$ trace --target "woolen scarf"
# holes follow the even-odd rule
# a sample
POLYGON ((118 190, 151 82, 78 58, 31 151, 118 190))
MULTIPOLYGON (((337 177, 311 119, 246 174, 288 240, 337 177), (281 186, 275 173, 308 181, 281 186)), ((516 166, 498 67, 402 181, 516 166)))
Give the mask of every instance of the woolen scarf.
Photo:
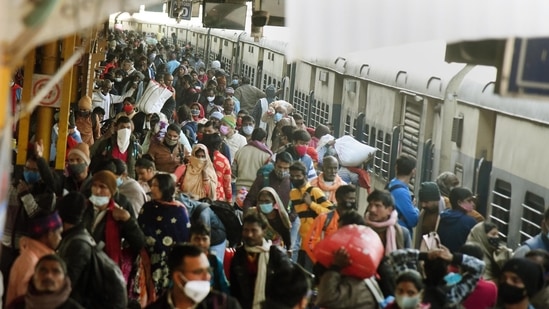
POLYGON ((385 251, 385 255, 389 255, 389 253, 398 249, 397 244, 395 224, 397 224, 398 218, 398 214, 396 210, 393 210, 388 220, 381 222, 376 222, 370 221, 368 213, 366 213, 365 217, 366 225, 370 227, 375 231, 379 233, 385 230, 386 232, 385 251))
POLYGON ((25 301, 25 309, 54 309, 60 306, 67 301, 69 297, 72 290, 70 280, 66 275, 64 284, 61 290, 57 292, 51 293, 42 293, 38 291, 31 280, 29 284, 27 292, 24 297, 25 301))
POLYGON ((255 286, 254 289, 253 309, 261 309, 261 304, 265 299, 265 290, 267 275, 267 268, 269 260, 269 251, 272 244, 270 241, 263 239, 263 242, 261 246, 256 246, 252 247, 245 245, 244 248, 246 252, 251 253, 259 253, 258 264, 258 268, 255 286))
POLYGON ((251 140, 248 143, 248 145, 250 145, 271 155, 273 154, 271 150, 263 143, 259 141, 251 140))
POLYGON ((116 205, 112 197, 108 204, 106 217, 105 238, 105 252, 116 264, 120 265, 121 249, 121 240, 119 226, 117 221, 113 218, 112 212, 116 205))
POLYGON ((314 179, 311 183, 312 186, 316 186, 320 188, 323 192, 329 192, 330 196, 327 197, 329 200, 335 203, 336 202, 335 193, 336 191, 343 183, 342 179, 337 175, 335 177, 332 185, 329 185, 325 182, 323 173, 321 173, 318 177, 314 179), (316 181, 316 185, 314 184, 316 181))

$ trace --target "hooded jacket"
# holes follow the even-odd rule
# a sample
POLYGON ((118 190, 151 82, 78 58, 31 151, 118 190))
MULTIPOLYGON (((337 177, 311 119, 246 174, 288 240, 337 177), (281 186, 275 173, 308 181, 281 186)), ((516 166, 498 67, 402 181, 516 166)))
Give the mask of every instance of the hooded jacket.
POLYGON ((462 245, 466 243, 467 237, 471 230, 476 224, 476 220, 460 210, 450 209, 441 213, 440 220, 437 232, 439 234, 442 245, 446 246, 451 252, 455 252, 459 250, 462 245))

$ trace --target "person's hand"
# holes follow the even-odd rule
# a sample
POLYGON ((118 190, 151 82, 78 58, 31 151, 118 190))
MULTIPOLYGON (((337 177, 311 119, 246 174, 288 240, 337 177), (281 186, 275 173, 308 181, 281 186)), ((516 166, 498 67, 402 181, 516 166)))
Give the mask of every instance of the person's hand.
POLYGON ((439 258, 444 260, 448 262, 451 262, 453 258, 453 256, 449 249, 443 246, 442 245, 440 250, 439 257, 439 258))
POLYGON ((19 180, 19 183, 17 185, 17 193, 19 194, 21 193, 29 190, 28 184, 22 180, 19 180))
POLYGON ((117 205, 114 205, 116 206, 112 209, 112 213, 114 220, 119 221, 125 222, 129 220, 131 218, 130 213, 126 210, 117 205))
POLYGON ((332 265, 337 267, 340 268, 344 268, 350 265, 351 263, 350 256, 346 249, 343 247, 341 247, 334 252, 334 259, 332 265))
POLYGON ((40 140, 36 142, 35 147, 35 155, 38 157, 42 157, 43 155, 44 146, 43 145, 43 141, 41 138, 40 140))
POLYGON ((306 206, 310 206, 312 202, 311 196, 308 192, 304 192, 306 193, 303 196, 303 201, 308 205, 306 206))

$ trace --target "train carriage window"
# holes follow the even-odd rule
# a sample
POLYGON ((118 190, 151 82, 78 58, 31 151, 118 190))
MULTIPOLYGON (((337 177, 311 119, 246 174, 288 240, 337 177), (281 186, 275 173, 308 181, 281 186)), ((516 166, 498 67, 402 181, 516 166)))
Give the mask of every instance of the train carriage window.
POLYGON ((344 135, 350 135, 351 133, 351 118, 348 114, 346 117, 344 128, 344 135))
POLYGON ((367 124, 365 124, 362 129, 361 138, 361 142, 363 142, 369 145, 369 125, 367 124))
POLYGON ((509 233, 508 226, 510 217, 511 199, 511 195, 512 191, 511 184, 502 180, 497 179, 495 185, 494 191, 492 192, 493 196, 493 200, 491 204, 491 210, 490 219, 498 228, 501 238, 507 243, 508 231, 509 233))
MULTIPOLYGON (((375 174, 380 175, 381 175, 381 163, 383 154, 382 151, 376 151, 374 156, 373 165, 373 170, 375 174)), ((377 135, 374 146, 379 149, 381 150, 383 149, 384 139, 383 141, 384 135, 382 130, 378 130, 377 135)))
POLYGON ((374 127, 373 126, 370 130, 370 137, 368 145, 370 145, 375 146, 376 138, 376 128, 374 127))
POLYGON ((382 157, 381 166, 381 175, 385 180, 389 180, 389 173, 391 149, 391 144, 392 138, 390 134, 386 132, 383 147, 380 149, 383 155, 382 157))
POLYGON ((298 113, 300 113, 304 118, 306 122, 306 125, 309 125, 310 121, 308 114, 309 96, 304 93, 300 91, 296 90, 294 94, 293 103, 294 103, 294 107, 298 113))
POLYGON ((520 242, 522 243, 540 233, 541 229, 541 222, 545 208, 545 202, 543 198, 530 192, 526 192, 524 201, 521 206, 522 206, 521 226, 520 233, 520 242))

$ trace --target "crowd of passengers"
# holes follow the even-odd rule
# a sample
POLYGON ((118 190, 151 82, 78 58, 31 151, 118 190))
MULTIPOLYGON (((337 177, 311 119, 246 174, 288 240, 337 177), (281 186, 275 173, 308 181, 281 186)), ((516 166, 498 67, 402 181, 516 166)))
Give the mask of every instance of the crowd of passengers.
MULTIPOLYGON (((507 247, 497 226, 475 210, 475 197, 452 172, 444 172, 433 181, 419 184, 419 196, 413 196, 409 188, 416 171, 416 159, 402 155, 394 163, 395 177, 382 189, 370 188, 367 161, 359 166, 341 166, 334 144, 336 140, 329 124, 306 128, 303 117, 288 102, 277 99, 277 88, 271 84, 263 91, 250 84, 250 78, 233 76, 232 80, 218 60, 208 69, 190 44, 181 46, 175 35, 152 45, 145 34, 113 31, 105 63, 92 96, 83 96, 75 106, 69 124, 65 170, 61 174, 50 167, 57 154, 53 146, 47 162, 41 140, 30 143, 24 169, 14 166, 13 181, 10 187, 0 263, 4 287, 4 308, 336 308, 464 308, 549 309, 548 271, 549 267, 549 209, 543 214, 540 233, 514 250, 507 247), (372 277, 365 278, 352 270, 367 260, 369 254, 353 255, 350 246, 343 244, 329 253, 331 262, 321 263, 316 248, 342 234, 347 226, 362 226, 379 240, 381 247, 364 247, 383 258, 371 268, 372 277), (94 247, 98 245, 122 272, 126 293, 99 296, 92 274, 94 247), (217 213, 199 202, 223 201, 235 209, 242 223, 239 243, 228 242, 233 228, 225 225, 217 213), (150 84, 170 90, 171 94, 158 113, 144 113, 136 106, 150 84)), ((59 132, 57 123, 51 135, 59 132)), ((101 290, 101 295, 116 292, 101 290)))

